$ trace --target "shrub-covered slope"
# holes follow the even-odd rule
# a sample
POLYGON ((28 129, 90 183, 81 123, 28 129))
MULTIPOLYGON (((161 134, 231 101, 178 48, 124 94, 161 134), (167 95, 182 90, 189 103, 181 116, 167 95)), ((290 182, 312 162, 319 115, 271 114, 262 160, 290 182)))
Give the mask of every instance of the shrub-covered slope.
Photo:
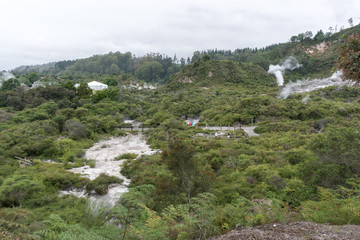
POLYGON ((185 84, 189 84, 198 86, 209 87, 219 85, 234 84, 238 84, 244 87, 268 86, 269 87, 276 86, 275 78, 267 73, 264 69, 257 65, 250 63, 242 63, 231 61, 214 61, 210 59, 210 56, 206 55, 194 63, 187 66, 180 72, 172 77, 170 85, 178 83, 185 84))

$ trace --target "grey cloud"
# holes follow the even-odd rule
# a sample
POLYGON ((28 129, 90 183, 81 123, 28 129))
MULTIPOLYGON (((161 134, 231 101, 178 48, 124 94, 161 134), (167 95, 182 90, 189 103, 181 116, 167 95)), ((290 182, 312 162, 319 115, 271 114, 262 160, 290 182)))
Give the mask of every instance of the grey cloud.
POLYGON ((194 51, 213 48, 233 50, 237 48, 254 47, 263 47, 274 43, 285 42, 293 35, 310 30, 314 32, 320 29, 327 31, 328 27, 337 25, 347 25, 347 19, 353 16, 354 20, 360 17, 356 16, 360 11, 360 2, 353 0, 346 1, 334 0, 304 1, 282 0, 269 1, 265 0, 226 0, 222 1, 208 0, 189 1, 191 0, 175 1, 156 0, 152 1, 139 0, 127 1, 105 0, 101 1, 89 0, 73 0, 53 1, 39 0, 35 1, 17 0, 5 0, 1 9, 7 9, 0 16, 0 28, 2 32, 0 40, 0 70, 13 68, 25 64, 34 64, 69 59, 83 58, 95 54, 102 54, 112 51, 131 52, 137 55, 142 55, 148 52, 155 52, 164 53, 170 56, 176 53, 178 57, 190 57, 194 51))

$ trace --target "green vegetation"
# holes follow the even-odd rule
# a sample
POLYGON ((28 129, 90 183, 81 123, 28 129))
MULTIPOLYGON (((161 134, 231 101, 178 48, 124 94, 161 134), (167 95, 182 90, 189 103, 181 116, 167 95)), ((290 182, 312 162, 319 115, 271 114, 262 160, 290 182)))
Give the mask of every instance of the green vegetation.
POLYGON ((359 61, 360 57, 360 35, 352 35, 347 38, 345 42, 341 45, 340 46, 338 50, 339 54, 339 59, 337 65, 338 68, 343 70, 344 76, 346 79, 350 79, 358 81, 360 80, 360 65, 359 61))
MULTIPOLYGON (((142 57, 137 57, 129 52, 123 53, 117 52, 113 53, 111 52, 104 55, 96 55, 89 58, 70 61, 61 61, 54 64, 39 66, 39 68, 33 67, 23 68, 25 67, 20 67, 13 70, 13 74, 22 74, 22 80, 28 82, 30 85, 39 79, 39 75, 34 75, 36 71, 46 74, 50 78, 69 80, 80 83, 84 80, 96 77, 103 78, 102 82, 111 86, 116 86, 120 82, 128 80, 134 76, 141 80, 148 82, 164 82, 168 81, 171 75, 179 71, 185 64, 185 59, 180 59, 180 64, 176 63, 177 59, 173 59, 170 57, 159 54, 152 53, 142 57)), ((42 83, 47 81, 41 80, 42 83)))
MULTIPOLYGON (((333 86, 307 93, 291 95, 286 99, 279 99, 275 78, 266 72, 269 64, 276 64, 288 56, 294 55, 304 67, 284 74, 286 80, 312 76, 328 76, 335 65, 338 45, 346 48, 353 37, 344 42, 340 36, 358 33, 359 25, 334 34, 318 33, 313 37, 308 33, 296 36, 288 43, 271 46, 261 50, 209 51, 195 53, 191 63, 186 65, 183 59, 178 63, 170 58, 159 55, 150 55, 137 59, 129 53, 111 53, 80 60, 59 62, 37 72, 32 68, 19 68, 16 77, 5 82, 0 90, 0 234, 2 239, 205 239, 211 236, 226 233, 237 225, 250 226, 267 223, 301 220, 335 224, 359 224, 359 158, 360 88, 333 86), (131 180, 128 193, 124 193, 115 207, 108 209, 92 205, 89 199, 58 195, 59 191, 79 188, 100 195, 106 194, 111 183, 122 183, 121 179, 103 174, 92 181, 78 174, 70 173, 68 169, 86 164, 95 168, 95 160, 84 160, 85 150, 104 137, 127 135, 120 127, 131 126, 123 121, 130 118, 150 127, 144 133, 150 146, 161 150, 160 154, 150 155, 121 154, 116 160, 124 160, 121 173, 131 180), (92 91, 85 83, 94 80, 109 84, 108 90, 92 91), (248 137, 240 126, 253 124, 255 120, 257 126, 255 130, 260 136, 248 137), (220 126, 232 137, 213 137, 215 132, 204 126, 220 126), (199 118, 197 126, 188 126, 183 119, 199 118), (309 51, 323 41, 326 47, 324 51, 309 51), (27 88, 37 81, 51 84, 33 88, 27 88), (18 159, 32 160, 32 166, 21 164, 18 159), (147 83, 158 83, 154 89, 145 87, 147 83), (74 83, 81 83, 76 89, 74 83)), ((343 54, 339 58, 351 61, 343 54)), ((109 145, 101 145, 105 150, 109 145)))
POLYGON ((205 58, 209 55, 204 55, 203 57, 192 64, 187 66, 179 73, 172 78, 176 80, 181 83, 189 83, 195 85, 206 87, 212 86, 216 83, 223 84, 239 84, 244 85, 248 87, 263 86, 275 86, 276 84, 275 80, 267 74, 265 70, 260 67, 256 65, 245 63, 239 63, 231 61, 215 61, 205 58))
POLYGON ((131 160, 136 158, 137 156, 137 154, 129 153, 126 153, 122 154, 119 156, 115 158, 115 160, 130 159, 131 159, 131 160))
POLYGON ((89 195, 93 190, 96 194, 100 195, 104 195, 108 192, 108 188, 110 184, 116 183, 120 184, 124 181, 123 180, 113 176, 109 176, 104 173, 101 173, 97 178, 89 182, 86 186, 86 190, 89 195))

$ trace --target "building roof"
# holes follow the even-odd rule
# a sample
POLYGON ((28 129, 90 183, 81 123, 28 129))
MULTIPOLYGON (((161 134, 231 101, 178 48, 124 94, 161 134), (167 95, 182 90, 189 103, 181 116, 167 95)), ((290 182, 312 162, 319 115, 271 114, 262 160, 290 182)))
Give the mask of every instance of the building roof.
MULTIPOLYGON (((87 83, 90 89, 95 90, 100 90, 107 89, 108 87, 108 85, 95 81, 93 81, 88 83, 87 83)), ((75 84, 76 89, 80 84, 75 84)))

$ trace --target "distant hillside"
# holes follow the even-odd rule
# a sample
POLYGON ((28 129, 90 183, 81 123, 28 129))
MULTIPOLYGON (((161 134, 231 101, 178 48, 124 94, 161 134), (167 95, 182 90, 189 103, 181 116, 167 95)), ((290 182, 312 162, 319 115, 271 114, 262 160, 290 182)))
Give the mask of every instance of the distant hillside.
POLYGON ((166 82, 172 75, 180 70, 182 66, 185 66, 185 59, 177 60, 165 55, 151 53, 141 57, 137 57, 129 52, 124 53, 116 52, 109 52, 111 53, 100 55, 95 55, 91 57, 83 59, 61 61, 54 63, 32 66, 24 66, 16 68, 12 71, 15 74, 20 75, 35 72, 47 74, 54 74, 58 76, 65 76, 71 79, 74 77, 95 76, 102 75, 114 75, 129 74, 147 82, 166 82))
POLYGON ((50 63, 42 64, 26 66, 21 66, 14 69, 11 72, 15 74, 26 74, 34 72, 42 73, 46 73, 48 72, 55 67, 56 62, 52 62, 50 63))
POLYGON ((264 86, 276 86, 275 78, 267 73, 264 69, 257 65, 250 63, 242 63, 231 61, 221 61, 211 60, 209 55, 204 55, 202 58, 191 64, 186 66, 182 71, 174 75, 171 80, 170 85, 196 85, 204 87, 210 87, 215 85, 238 84, 245 87, 264 86))

